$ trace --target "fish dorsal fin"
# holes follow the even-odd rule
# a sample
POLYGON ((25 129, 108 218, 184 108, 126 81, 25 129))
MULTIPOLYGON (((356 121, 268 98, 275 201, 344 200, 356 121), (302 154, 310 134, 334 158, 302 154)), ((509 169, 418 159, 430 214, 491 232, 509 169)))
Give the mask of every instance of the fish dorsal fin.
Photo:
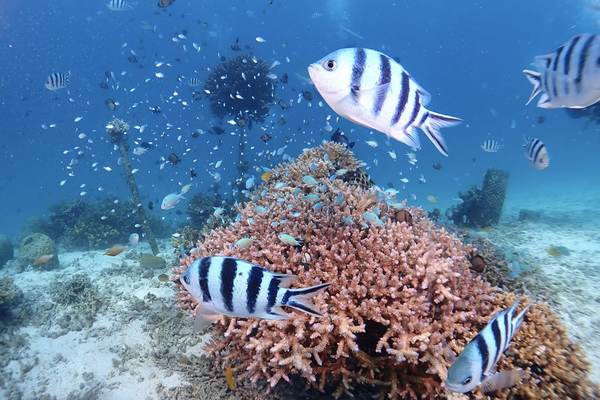
POLYGON ((280 280, 280 287, 284 288, 288 288, 290 285, 296 281, 298 277, 295 275, 290 274, 286 274, 274 273, 272 278, 276 278, 280 280))
POLYGON ((547 53, 549 54, 539 55, 534 58, 534 62, 533 65, 541 69, 545 69, 549 67, 555 56, 555 53, 547 53))

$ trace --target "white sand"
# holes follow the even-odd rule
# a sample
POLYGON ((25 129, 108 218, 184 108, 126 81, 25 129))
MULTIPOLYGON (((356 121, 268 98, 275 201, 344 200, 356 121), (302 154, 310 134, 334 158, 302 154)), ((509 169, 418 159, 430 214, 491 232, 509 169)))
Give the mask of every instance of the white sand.
MULTIPOLYGON (((50 271, 28 270, 17 275, 7 267, 1 274, 12 276, 27 298, 49 301, 47 294, 50 283, 57 279, 65 280, 78 273, 86 273, 97 286, 100 292, 108 295, 109 305, 99 313, 92 327, 78 331, 71 331, 55 338, 47 337, 48 328, 34 325, 21 328, 17 333, 27 335, 28 344, 2 372, 10 387, 5 390, 0 389, 0 398, 38 399, 45 394, 62 399, 73 393, 77 398, 95 394, 102 399, 157 399, 156 387, 160 384, 168 388, 182 384, 182 377, 157 365, 151 356, 153 342, 144 326, 149 315, 142 313, 131 318, 122 318, 132 313, 131 306, 134 297, 142 300, 149 292, 156 296, 158 302, 172 304, 174 296, 174 284, 158 282, 157 275, 170 272, 168 267, 161 271, 154 271, 150 278, 134 277, 106 272, 125 261, 126 265, 137 265, 137 261, 125 259, 125 253, 115 257, 104 256, 101 252, 73 252, 60 254, 61 268, 50 271), (23 372, 23 366, 27 366, 27 372, 23 372), (20 393, 16 397, 14 388, 20 393), (13 389, 12 397, 8 392, 13 389)), ((198 355, 202 352, 199 344, 186 352, 198 355)), ((50 332, 60 330, 50 326, 50 332)))
POLYGON ((495 245, 504 245, 532 258, 539 267, 539 274, 535 277, 539 284, 551 288, 557 293, 552 300, 553 307, 559 314, 568 329, 569 333, 582 347, 592 365, 592 379, 600 383, 600 195, 588 193, 577 198, 563 193, 550 199, 525 198, 513 200, 506 208, 508 216, 503 223, 488 233, 484 233, 495 245), (520 222, 515 219, 520 208, 541 211, 545 217, 539 222, 520 222), (548 250, 550 246, 565 246, 571 254, 556 257, 550 256, 548 250))

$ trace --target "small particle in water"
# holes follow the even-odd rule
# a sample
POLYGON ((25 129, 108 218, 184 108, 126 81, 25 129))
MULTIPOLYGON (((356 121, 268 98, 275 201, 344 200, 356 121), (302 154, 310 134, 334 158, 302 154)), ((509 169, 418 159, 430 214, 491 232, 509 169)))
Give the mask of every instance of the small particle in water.
POLYGON ((427 195, 426 197, 427 201, 433 204, 436 204, 438 201, 437 197, 433 195, 427 195))

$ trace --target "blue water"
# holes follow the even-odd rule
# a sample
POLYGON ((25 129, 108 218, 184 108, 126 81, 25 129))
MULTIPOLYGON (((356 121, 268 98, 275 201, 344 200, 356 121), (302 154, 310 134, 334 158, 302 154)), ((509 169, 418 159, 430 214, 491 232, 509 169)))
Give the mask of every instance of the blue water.
MULTIPOLYGON (((284 112, 273 106, 273 121, 283 115, 288 121, 284 126, 265 124, 273 138, 266 146, 257 138, 262 132, 255 126, 250 133, 250 158, 252 166, 270 166, 274 164, 256 155, 263 150, 273 151, 287 144, 284 153, 294 157, 302 150, 330 137, 324 130, 326 115, 336 116, 326 104, 319 108, 320 97, 304 79, 307 65, 336 49, 353 45, 376 49, 395 57, 432 96, 431 109, 463 118, 463 125, 444 130, 451 154, 444 159, 424 137, 417 168, 410 168, 404 154, 410 149, 399 142, 387 143, 384 136, 341 119, 338 125, 356 142, 355 153, 370 165, 370 174, 384 188, 388 182, 403 190, 402 197, 417 196, 413 204, 446 208, 460 191, 480 182, 487 167, 504 168, 511 173, 508 202, 528 201, 540 207, 560 196, 598 198, 600 136, 596 127, 571 118, 562 110, 544 110, 524 105, 532 88, 521 73, 537 55, 552 51, 575 34, 597 31, 599 14, 582 1, 514 0, 498 2, 461 1, 405 2, 314 1, 298 2, 176 0, 168 10, 159 10, 154 1, 139 1, 131 11, 110 12, 103 1, 64 0, 57 2, 32 0, 0 2, 0 197, 2 205, 0 232, 16 237, 27 218, 46 214, 49 206, 63 200, 77 199, 84 190, 86 200, 111 194, 123 198, 129 195, 113 146, 105 139, 104 126, 114 116, 126 119, 132 125, 149 125, 140 137, 156 142, 156 147, 133 162, 144 199, 159 203, 164 195, 191 181, 187 170, 192 167, 199 173, 192 192, 208 191, 213 178, 206 173, 210 164, 223 159, 222 191, 231 193, 227 181, 233 180, 237 138, 231 135, 190 138, 192 130, 216 123, 206 100, 193 102, 190 88, 176 80, 178 74, 203 80, 220 55, 234 55, 230 48, 236 37, 266 62, 281 61, 274 73, 290 75, 290 82, 277 96, 295 105, 284 112), (548 146, 552 166, 543 172, 535 171, 522 154, 522 136, 539 136, 548 146), (51 93, 43 85, 50 72, 73 72, 69 88, 51 93), (483 153, 479 146, 487 137, 500 141, 505 147, 496 154, 483 153), (159 170, 159 158, 173 152, 183 157, 182 163, 159 170), (119 90, 99 88, 106 71, 113 71, 119 84, 119 90), (69 178, 67 167, 78 147, 84 154, 69 178), (295 103, 301 90, 313 90, 312 107, 305 101, 295 103), (114 114, 103 105, 110 96, 121 104, 114 114), (189 108, 169 99, 174 93, 191 104, 189 108), (430 193, 440 200, 435 206, 424 200, 430 193), (172 38, 185 30, 187 39, 173 43, 172 38), (147 107, 160 105, 162 114, 154 116, 147 107), (366 146, 365 139, 379 142, 377 150, 366 146), (127 62, 132 50, 137 54, 138 63, 127 62), (201 43, 202 49, 197 54, 191 42, 201 43), (395 162, 387 153, 393 149, 399 157, 395 162), (442 163, 442 171, 431 169, 434 162, 442 163), (158 70, 166 74, 163 80, 153 76, 158 70), (84 132, 93 144, 77 138, 84 132), (405 175, 411 182, 404 185, 398 180, 405 175), (416 183, 421 173, 428 183, 416 183), (256 36, 265 37, 266 43, 257 43, 256 36), (157 69, 155 62, 170 63, 157 69), (90 166, 98 161, 97 172, 90 166)), ((181 219, 174 211, 153 213, 169 221, 181 219)))

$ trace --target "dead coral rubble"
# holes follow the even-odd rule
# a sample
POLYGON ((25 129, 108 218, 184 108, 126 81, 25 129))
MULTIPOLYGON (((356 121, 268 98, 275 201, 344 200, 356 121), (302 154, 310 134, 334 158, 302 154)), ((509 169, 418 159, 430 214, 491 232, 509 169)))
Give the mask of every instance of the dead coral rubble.
MULTIPOLYGON (((507 301, 479 275, 471 272, 469 257, 474 250, 443 229, 434 226, 419 209, 408 209, 399 219, 397 210, 378 200, 358 162, 343 145, 327 143, 301 155, 296 161, 276 167, 270 180, 258 189, 253 199, 239 210, 241 217, 233 224, 212 231, 198 246, 198 251, 184 259, 175 272, 175 278, 197 257, 220 254, 242 258, 278 272, 298 275, 298 287, 330 282, 330 288, 314 300, 324 317, 319 319, 298 313, 291 320, 279 321, 221 318, 213 327, 208 351, 221 367, 232 366, 237 379, 274 386, 283 380, 302 379, 311 386, 337 397, 370 386, 383 398, 443 398, 448 395, 442 385, 450 363, 445 357, 449 344, 459 351, 507 301), (303 240, 303 246, 293 248, 277 239, 281 232, 303 240), (255 239, 249 247, 241 249, 231 245, 244 236, 255 239), (319 184, 307 184, 306 174, 312 176, 319 184)), ((555 371, 551 368, 552 358, 573 347, 546 308, 532 308, 522 334, 515 337, 516 344, 501 366, 511 363, 528 367, 527 382, 521 387, 506 391, 527 397, 530 393, 559 398, 562 393, 585 393, 587 367, 584 362, 562 357, 571 369, 555 371), (537 341, 535 335, 549 330, 555 333, 537 341), (539 382, 546 383, 546 388, 537 387, 539 382)), ((197 305, 182 287, 178 301, 184 308, 193 310, 197 305)))

